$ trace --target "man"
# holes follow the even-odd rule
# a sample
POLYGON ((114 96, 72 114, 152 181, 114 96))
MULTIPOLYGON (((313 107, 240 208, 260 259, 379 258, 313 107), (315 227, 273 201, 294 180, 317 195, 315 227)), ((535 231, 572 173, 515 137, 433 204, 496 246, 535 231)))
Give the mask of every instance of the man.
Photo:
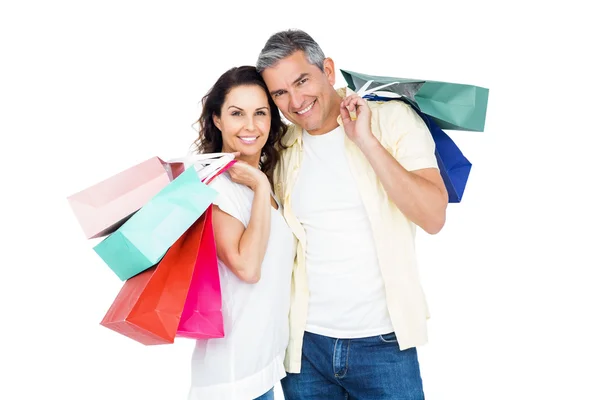
POLYGON ((333 61, 325 56, 317 43, 304 31, 290 30, 274 34, 267 42, 258 58, 257 65, 277 106, 292 124, 283 140, 284 149, 275 176, 275 191, 283 203, 284 216, 299 241, 293 275, 290 317, 290 339, 285 362, 288 375, 281 382, 287 400, 306 399, 424 399, 416 348, 427 341, 426 327, 427 307, 418 276, 414 245, 416 225, 433 235, 444 226, 448 196, 437 165, 433 139, 425 124, 409 106, 400 101, 368 102, 346 89, 334 90, 335 72, 333 61))

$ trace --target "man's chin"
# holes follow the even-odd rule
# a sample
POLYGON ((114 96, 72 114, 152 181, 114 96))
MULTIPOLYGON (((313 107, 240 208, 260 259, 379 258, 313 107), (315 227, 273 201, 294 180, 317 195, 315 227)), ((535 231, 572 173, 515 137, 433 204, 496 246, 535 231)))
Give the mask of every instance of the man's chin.
POLYGON ((312 122, 312 123, 308 121, 301 121, 299 122, 295 122, 295 124, 299 126, 308 132, 309 132, 320 129, 319 128, 319 124, 312 122))
POLYGON ((304 120, 301 118, 291 118, 287 116, 286 115, 286 119, 295 125, 296 125, 308 131, 308 130, 312 130, 313 128, 314 123, 309 122, 311 121, 304 120))

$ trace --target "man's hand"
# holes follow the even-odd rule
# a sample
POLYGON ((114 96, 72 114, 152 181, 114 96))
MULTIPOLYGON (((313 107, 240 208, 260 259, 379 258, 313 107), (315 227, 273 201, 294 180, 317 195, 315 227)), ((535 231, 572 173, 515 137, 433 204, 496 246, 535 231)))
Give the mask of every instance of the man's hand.
POLYGON ((374 139, 374 136, 371 129, 371 111, 365 100, 356 94, 352 94, 341 101, 340 112, 342 119, 345 132, 348 137, 358 146, 362 148, 363 145, 374 139))

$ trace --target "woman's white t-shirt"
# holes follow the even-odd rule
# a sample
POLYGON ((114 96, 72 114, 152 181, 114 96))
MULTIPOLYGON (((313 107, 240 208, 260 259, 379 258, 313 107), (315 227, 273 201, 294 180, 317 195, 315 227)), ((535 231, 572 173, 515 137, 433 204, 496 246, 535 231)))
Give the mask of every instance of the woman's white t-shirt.
MULTIPOLYGON (((246 283, 235 276, 222 261, 218 261, 222 295, 222 310, 224 321, 224 338, 204 340, 197 340, 192 359, 192 383, 188 399, 193 400, 205 399, 242 400, 254 399, 271 389, 285 374, 283 361, 289 335, 288 317, 290 302, 291 276, 296 246, 295 239, 282 214, 281 207, 277 210, 271 207, 271 228, 269 241, 262 265, 260 281, 255 284, 246 283)), ((219 192, 214 204, 241 222, 246 228, 249 223, 254 192, 246 186, 233 182, 226 172, 211 181, 210 186, 219 192)))

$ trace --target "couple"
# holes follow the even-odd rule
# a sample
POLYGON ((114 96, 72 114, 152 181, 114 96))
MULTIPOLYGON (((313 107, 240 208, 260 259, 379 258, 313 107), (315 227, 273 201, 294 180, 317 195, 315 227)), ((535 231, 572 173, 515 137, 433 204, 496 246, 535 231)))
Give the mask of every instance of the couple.
POLYGON ((436 162, 433 138, 421 118, 404 102, 368 102, 346 89, 335 90, 335 65, 307 33, 294 29, 273 34, 261 51, 256 67, 235 67, 221 76, 204 98, 197 144, 200 152, 235 152, 239 161, 210 184, 220 193, 214 203, 213 220, 223 298, 225 338, 197 341, 192 360, 192 384, 188 399, 274 399, 273 387, 280 379, 286 400, 389 399, 424 399, 416 347, 426 342, 427 305, 418 278, 414 241, 416 225, 433 235, 444 226, 448 196, 436 162), (279 109, 292 124, 288 127, 280 118, 279 109))

